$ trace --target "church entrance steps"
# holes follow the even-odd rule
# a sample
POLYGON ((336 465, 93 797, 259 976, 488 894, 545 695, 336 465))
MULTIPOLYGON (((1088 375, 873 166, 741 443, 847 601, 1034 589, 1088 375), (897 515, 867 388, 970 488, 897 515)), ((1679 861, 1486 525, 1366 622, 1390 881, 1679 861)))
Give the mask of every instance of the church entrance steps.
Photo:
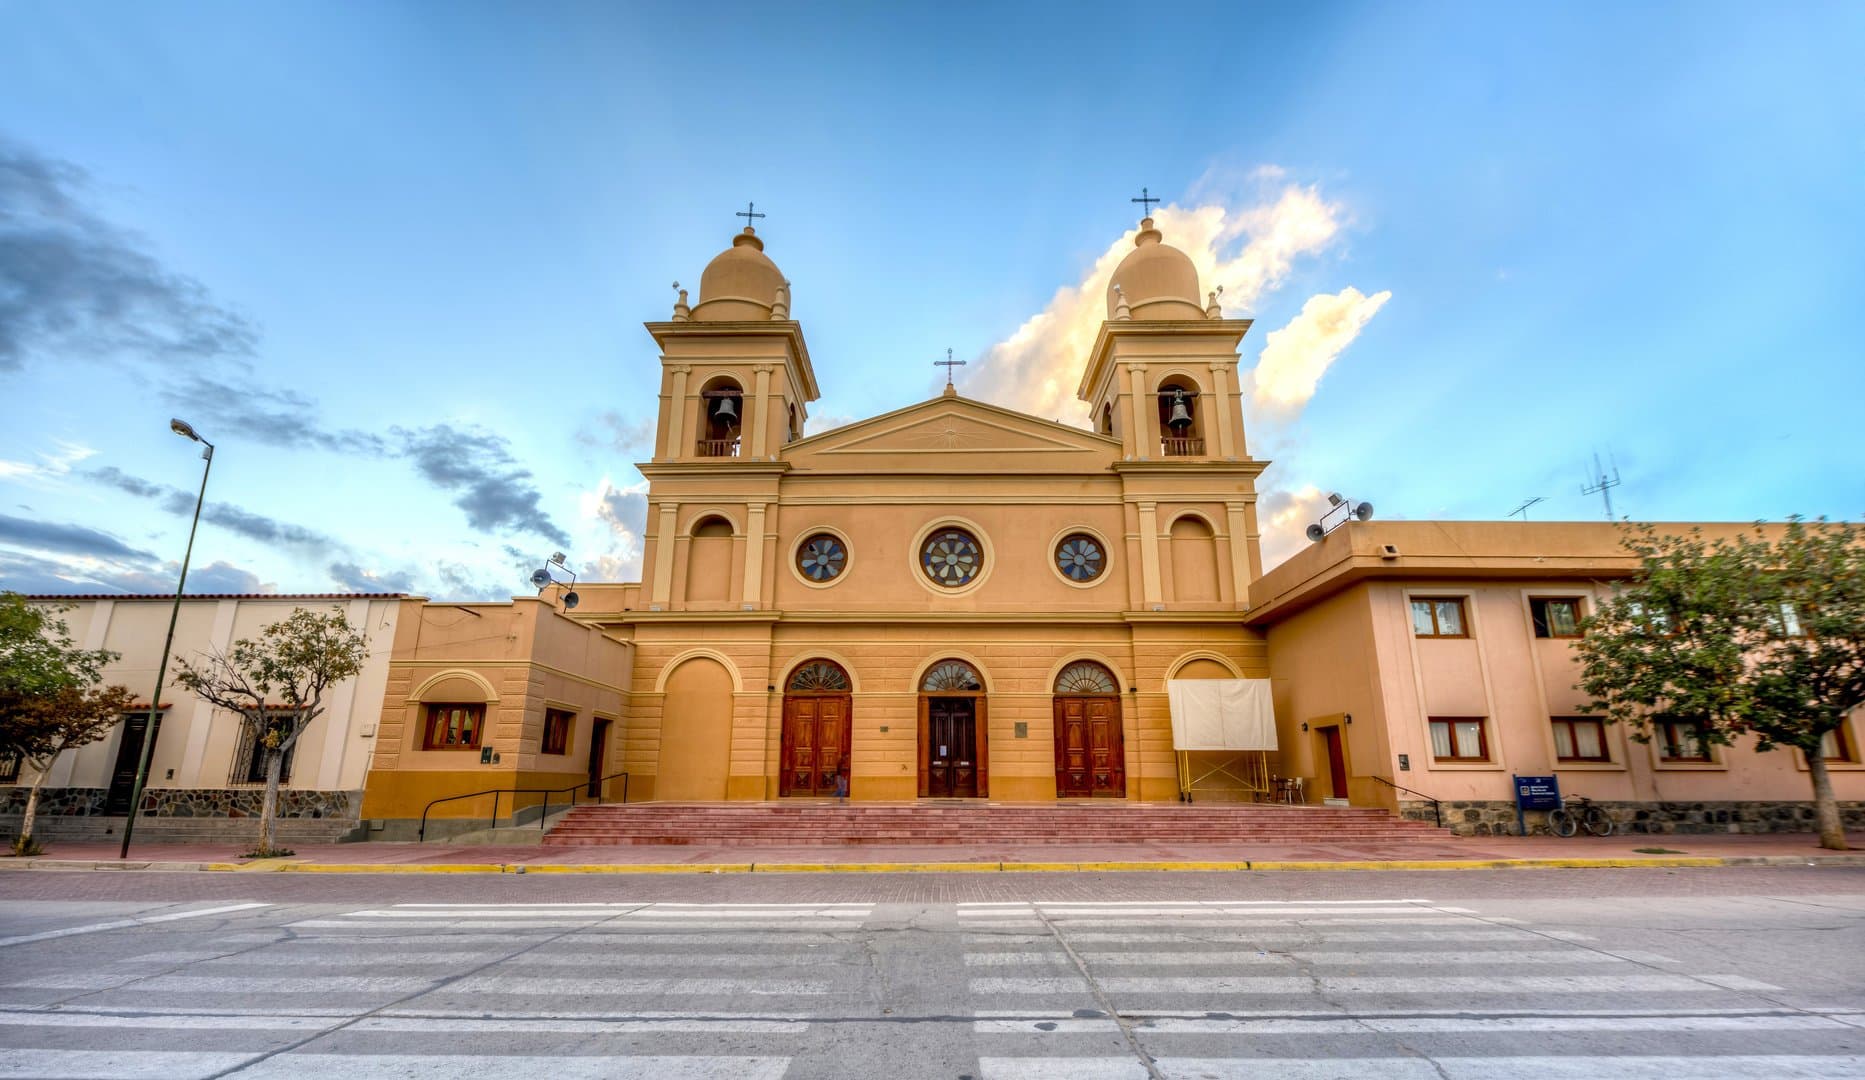
POLYGON ((809 801, 793 803, 652 803, 582 806, 567 814, 544 838, 545 846, 649 845, 810 846, 840 845, 1093 844, 1367 843, 1438 838, 1446 834, 1426 823, 1399 819, 1383 809, 1269 805, 1091 804, 1020 805, 952 802, 868 804, 809 801))

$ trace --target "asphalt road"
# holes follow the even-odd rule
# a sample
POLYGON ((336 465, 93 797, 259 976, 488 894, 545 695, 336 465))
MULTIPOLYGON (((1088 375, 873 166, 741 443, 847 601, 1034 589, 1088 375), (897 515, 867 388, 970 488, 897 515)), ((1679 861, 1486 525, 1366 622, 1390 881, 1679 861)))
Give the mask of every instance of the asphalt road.
POLYGON ((686 875, 328 875, 17 871, 0 873, 0 1077, 436 1077, 869 1078, 1287 1078, 1865 1077, 1865 868, 1228 874, 686 875))

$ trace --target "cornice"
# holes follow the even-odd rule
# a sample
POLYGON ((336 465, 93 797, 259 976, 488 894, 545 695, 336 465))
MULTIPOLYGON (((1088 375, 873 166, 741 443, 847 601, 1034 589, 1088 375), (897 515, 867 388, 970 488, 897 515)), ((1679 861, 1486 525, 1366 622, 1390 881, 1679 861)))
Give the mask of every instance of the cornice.
MULTIPOLYGON (((806 402, 816 401, 820 396, 800 322, 793 320, 755 320, 751 321, 651 321, 643 324, 664 353, 667 348, 667 341, 680 338, 705 337, 784 337, 792 346, 806 402)), ((692 363, 687 358, 679 363, 692 363)))
POLYGON ((779 476, 793 468, 788 461, 780 460, 773 461, 748 458, 704 458, 693 460, 637 463, 636 467, 644 477, 651 479, 664 477, 668 478, 715 477, 736 475, 779 476))

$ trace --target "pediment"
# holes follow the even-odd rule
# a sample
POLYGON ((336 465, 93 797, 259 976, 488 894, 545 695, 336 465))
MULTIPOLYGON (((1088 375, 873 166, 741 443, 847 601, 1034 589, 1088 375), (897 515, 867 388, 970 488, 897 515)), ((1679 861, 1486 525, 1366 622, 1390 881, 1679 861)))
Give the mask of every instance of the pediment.
POLYGON ((1118 442, 1072 427, 963 398, 944 397, 852 424, 791 444, 786 457, 819 456, 852 465, 864 455, 938 454, 943 455, 1090 455, 1107 458, 1119 455, 1118 442))

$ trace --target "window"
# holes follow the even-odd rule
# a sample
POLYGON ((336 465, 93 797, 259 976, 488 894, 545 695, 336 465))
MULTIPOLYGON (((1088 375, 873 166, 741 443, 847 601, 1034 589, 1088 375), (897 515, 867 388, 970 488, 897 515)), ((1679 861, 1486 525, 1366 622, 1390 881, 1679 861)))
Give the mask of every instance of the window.
POLYGON ((1416 598, 1411 601, 1412 615, 1415 637, 1467 637, 1463 600, 1459 598, 1416 598))
POLYGON ((1056 548, 1055 557, 1058 568, 1069 580, 1079 583, 1087 583, 1100 577, 1106 566, 1106 557, 1097 539, 1085 533, 1072 533, 1064 538, 1056 548))
POLYGON ((540 749, 543 754, 562 755, 568 753, 574 713, 564 710, 546 709, 540 749))
POLYGON ((831 533, 815 533, 804 540, 797 550, 796 559, 798 570, 809 581, 815 583, 827 583, 838 577, 847 566, 847 552, 840 539, 831 533))
POLYGON ((1709 762, 1713 760, 1708 743, 1704 741, 1702 724, 1696 720, 1671 717, 1660 717, 1655 725, 1660 747, 1660 759, 1667 762, 1709 762))
POLYGON ((479 747, 482 734, 485 708, 484 704, 433 704, 428 706, 427 721, 424 736, 424 749, 475 749, 479 747))
POLYGON ((0 758, 0 783, 12 784, 18 782, 22 764, 22 755, 16 753, 0 758))
MULTIPOLYGON (((294 714, 287 710, 279 710, 262 725, 256 725, 247 719, 242 721, 241 741, 233 759, 232 773, 229 778, 230 787, 266 783, 266 747, 263 735, 272 730, 277 730, 281 739, 289 734, 289 726, 294 714)), ((289 783, 296 747, 295 743, 284 755, 281 763, 280 784, 289 783)))
POLYGON ((924 572, 934 583, 949 588, 959 588, 974 581, 982 567, 982 550, 976 539, 964 530, 947 528, 935 531, 922 546, 921 563, 924 572))
POLYGON ((1846 724, 1842 722, 1840 726, 1823 735, 1820 749, 1824 760, 1850 763, 1857 762, 1856 751, 1846 724))
POLYGON ((1804 633, 1797 607, 1792 603, 1784 602, 1779 605, 1779 614, 1770 618, 1774 635, 1781 637, 1802 637, 1804 633))
POLYGON ((1536 638, 1580 638, 1581 601, 1577 598, 1531 598, 1530 603, 1534 632, 1536 638))
POLYGON ((1485 719, 1478 717, 1450 717, 1446 718, 1431 718, 1429 722, 1434 758, 1440 761, 1485 761, 1489 759, 1485 719))
POLYGON ((1554 717, 1552 723, 1558 760, 1578 762, 1610 762, 1605 737, 1604 721, 1598 719, 1581 717, 1554 717))

